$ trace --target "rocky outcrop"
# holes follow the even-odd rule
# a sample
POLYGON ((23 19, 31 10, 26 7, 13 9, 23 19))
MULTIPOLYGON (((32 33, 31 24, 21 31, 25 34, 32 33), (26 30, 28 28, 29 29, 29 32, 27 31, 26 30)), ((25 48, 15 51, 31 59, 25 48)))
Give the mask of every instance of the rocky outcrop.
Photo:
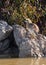
POLYGON ((29 28, 25 28, 21 26, 16 24, 12 26, 14 27, 13 28, 14 32, 13 30, 14 34, 14 36, 17 46, 18 44, 19 50, 19 57, 46 57, 46 37, 41 34, 39 34, 36 30, 38 29, 35 29, 35 31, 33 26, 35 25, 30 23, 28 27, 29 28))
POLYGON ((25 22, 26 26, 24 27, 17 24, 13 25, 12 27, 9 25, 4 21, 0 21, 0 58, 5 57, 18 57, 22 58, 29 57, 46 57, 46 37, 44 35, 40 34, 39 33, 39 29, 37 25, 33 23, 30 23, 26 24, 25 22))

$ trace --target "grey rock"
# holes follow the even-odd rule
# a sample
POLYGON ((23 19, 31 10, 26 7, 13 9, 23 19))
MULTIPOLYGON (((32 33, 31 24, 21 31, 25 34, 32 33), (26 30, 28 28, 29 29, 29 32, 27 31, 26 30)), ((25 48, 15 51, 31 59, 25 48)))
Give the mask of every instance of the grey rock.
MULTIPOLYGON (((22 58, 27 57, 42 57, 46 56, 46 37, 44 35, 37 33, 33 28, 32 30, 32 26, 31 26, 27 28, 25 28, 19 25, 16 24, 14 25, 13 26, 14 37, 17 45, 18 45, 19 49, 19 57, 24 57, 22 58)), ((31 23, 30 22, 30 24, 31 24, 31 23)))
POLYGON ((0 51, 2 51, 6 50, 9 46, 10 41, 8 39, 4 39, 6 40, 0 42, 0 51))
POLYGON ((10 33, 14 30, 13 29, 9 24, 8 26, 7 22, 0 20, 0 58, 9 57, 11 57, 10 53, 11 54, 10 41, 11 41, 10 37, 12 34, 10 33))
POLYGON ((11 57, 10 52, 11 50, 9 46, 10 44, 10 40, 8 39, 6 39, 0 42, 0 58, 4 58, 11 57))
POLYGON ((10 33, 13 29, 10 25, 7 24, 7 22, 0 20, 0 41, 8 37, 10 33))

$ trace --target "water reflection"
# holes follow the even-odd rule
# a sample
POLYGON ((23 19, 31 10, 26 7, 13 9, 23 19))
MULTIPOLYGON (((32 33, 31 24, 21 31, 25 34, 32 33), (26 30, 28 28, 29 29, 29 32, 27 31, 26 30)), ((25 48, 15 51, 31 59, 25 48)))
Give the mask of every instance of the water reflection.
POLYGON ((12 59, 0 59, 0 65, 46 65, 46 58, 37 58, 39 59, 35 58, 21 58, 15 59, 16 58, 12 59))

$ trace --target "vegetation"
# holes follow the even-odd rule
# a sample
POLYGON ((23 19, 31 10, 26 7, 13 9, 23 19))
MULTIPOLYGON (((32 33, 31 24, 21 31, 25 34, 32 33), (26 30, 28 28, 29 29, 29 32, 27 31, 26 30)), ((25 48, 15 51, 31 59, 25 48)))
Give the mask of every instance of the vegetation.
POLYGON ((46 35, 46 0, 0 0, 0 20, 4 20, 8 22, 8 23, 12 25, 12 24, 17 23, 21 25, 22 23, 23 20, 24 22, 25 17, 28 18, 30 18, 31 19, 33 23, 35 23, 39 26, 40 30, 40 34, 41 33, 45 35, 46 35))

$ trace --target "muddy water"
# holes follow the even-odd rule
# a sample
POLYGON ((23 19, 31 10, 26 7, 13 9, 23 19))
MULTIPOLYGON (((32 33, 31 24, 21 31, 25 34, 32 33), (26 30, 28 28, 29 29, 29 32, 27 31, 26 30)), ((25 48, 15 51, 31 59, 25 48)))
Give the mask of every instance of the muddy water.
POLYGON ((21 58, 17 59, 0 59, 0 65, 46 65, 46 58, 40 58, 36 59, 32 58, 24 58, 26 59, 23 58, 19 59, 21 58))

